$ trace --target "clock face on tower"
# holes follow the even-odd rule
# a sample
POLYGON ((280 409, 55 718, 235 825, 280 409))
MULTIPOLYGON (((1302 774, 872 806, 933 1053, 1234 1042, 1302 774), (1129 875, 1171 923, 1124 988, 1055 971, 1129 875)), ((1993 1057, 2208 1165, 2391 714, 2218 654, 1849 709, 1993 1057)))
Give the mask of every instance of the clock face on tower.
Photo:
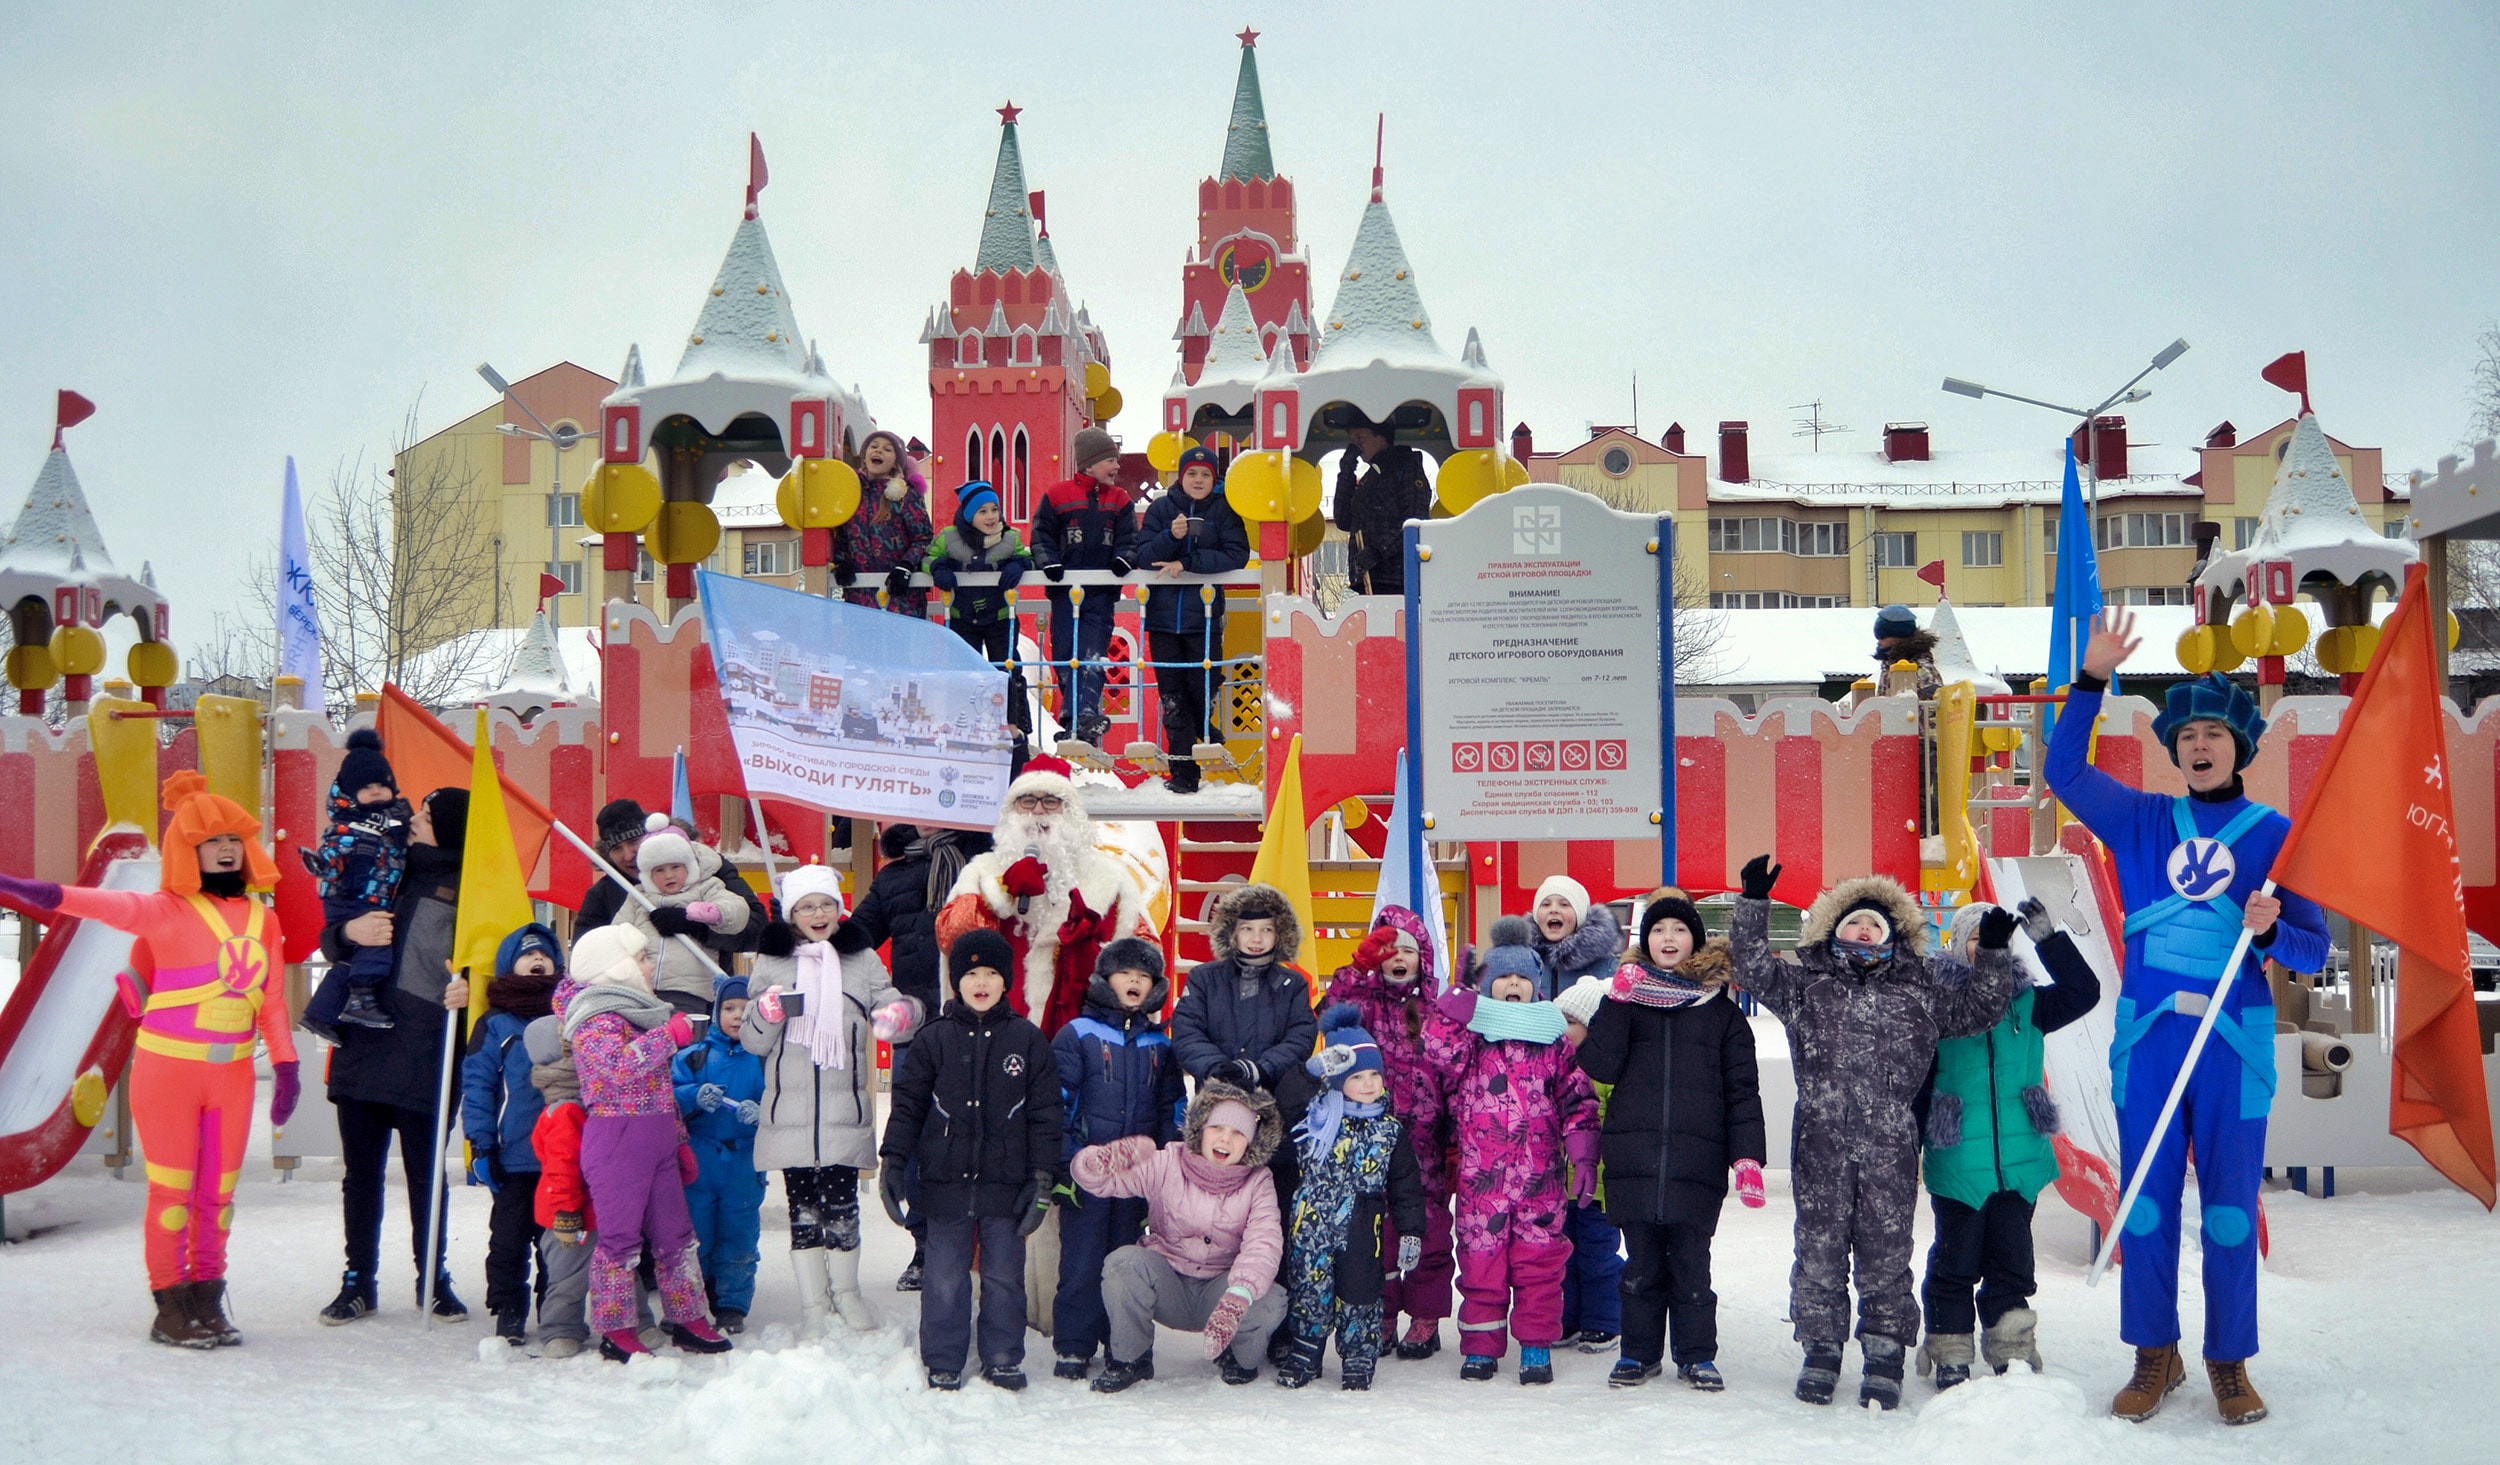
POLYGON ((1257 293, 1274 275, 1275 251, 1266 241, 1251 237, 1239 237, 1220 245, 1214 261, 1217 275, 1228 286, 1238 285, 1246 294, 1257 293))

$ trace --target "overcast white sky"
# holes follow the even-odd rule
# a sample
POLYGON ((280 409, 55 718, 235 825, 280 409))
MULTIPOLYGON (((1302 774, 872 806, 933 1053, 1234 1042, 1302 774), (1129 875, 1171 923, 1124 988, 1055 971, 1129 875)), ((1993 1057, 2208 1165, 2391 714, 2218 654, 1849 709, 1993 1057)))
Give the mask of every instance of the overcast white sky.
POLYGON ((1965 6, 1919 20, 1890 5, 1228 4, 902 6, 635 4, 146 7, 0 4, 0 515, 40 468, 54 388, 74 385, 102 404, 71 447, 117 559, 153 561, 183 627, 230 603, 229 571, 273 541, 284 455, 317 485, 344 455, 378 452, 419 394, 428 431, 487 404, 479 359, 517 377, 564 357, 613 375, 632 341, 668 370, 738 218, 749 128, 762 133, 774 175, 763 208, 803 326, 891 427, 926 434, 921 321, 974 249, 997 140, 996 104, 1012 96, 1067 279, 1108 333, 1128 436, 1143 439, 1168 372, 1197 181, 1218 163, 1243 22, 1255 24, 1276 163, 1297 184, 1315 272, 1333 281, 1366 195, 1374 112, 1388 112, 1388 195, 1444 345, 1474 326, 1544 448, 1628 415, 1637 370, 1644 432, 1750 418, 1759 451, 1785 450, 1789 405, 1818 397, 1856 432, 1827 446, 1869 451, 1886 419, 1930 420, 1940 446, 2053 445, 2059 424, 2029 408, 1941 395, 1946 373, 2088 406, 2176 335, 2195 347, 2130 414, 2138 440, 2191 443, 2220 418, 2261 427, 2290 405, 2255 372, 2283 349, 2307 347, 2321 419, 2341 439, 2387 448, 2390 471, 2428 464, 2462 435, 2475 331, 2500 313, 2500 21, 2490 4, 1965 6))

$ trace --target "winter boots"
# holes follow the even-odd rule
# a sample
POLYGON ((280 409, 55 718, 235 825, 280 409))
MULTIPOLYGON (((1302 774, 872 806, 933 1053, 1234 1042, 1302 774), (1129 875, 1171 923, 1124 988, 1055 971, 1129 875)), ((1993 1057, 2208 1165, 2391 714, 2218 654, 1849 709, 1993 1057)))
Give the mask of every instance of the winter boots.
POLYGON ((1306 1386, 1317 1378, 1322 1371, 1324 1339, 1311 1339, 1287 1329, 1283 1331, 1290 1337, 1286 1356, 1277 1365, 1277 1383, 1288 1389, 1298 1389, 1306 1386))
POLYGON ((1094 1379, 1090 1387, 1092 1392, 1108 1394, 1122 1392, 1140 1382, 1152 1379, 1155 1373, 1151 1349, 1143 1357, 1133 1362, 1124 1362, 1107 1357, 1105 1370, 1094 1379))
MULTIPOLYGON (((439 1272, 435 1283, 430 1310, 435 1318, 446 1321, 459 1321, 468 1318, 468 1311, 452 1290, 452 1281, 449 1271, 439 1272)), ((424 1289, 420 1283, 416 1299, 421 1306, 425 1304, 424 1289)))
POLYGON ((862 1294, 859 1284, 860 1251, 830 1249, 823 1252, 825 1273, 831 1289, 831 1304, 834 1311, 852 1330, 871 1333, 880 1327, 881 1319, 862 1294))
POLYGON ((1618 1346, 1618 1334, 1591 1330, 1580 1333, 1576 1340, 1577 1350, 1585 1354, 1600 1354, 1618 1346))
MULTIPOLYGON (((829 1251, 821 1247, 807 1247, 793 1250, 790 1254, 802 1311, 802 1334, 812 1336, 820 1334, 830 1319, 829 1251)), ((855 1275, 857 1252, 845 1254, 851 1257, 855 1275)))
POLYGON ((527 1308, 514 1308, 498 1312, 495 1321, 495 1334, 511 1346, 517 1348, 525 1345, 527 1333, 527 1308))
POLYGON ((651 1356, 651 1349, 647 1347, 635 1329, 623 1328, 603 1334, 599 1346, 600 1357, 609 1361, 625 1363, 635 1356, 651 1356))
POLYGON ((1404 1334, 1395 1345, 1394 1354, 1402 1360, 1415 1361, 1426 1359, 1437 1354, 1441 1346, 1438 1320, 1412 1319, 1404 1334))
POLYGON ((197 1323, 209 1332, 218 1346, 235 1346, 243 1343, 243 1337, 227 1317, 223 1304, 227 1284, 221 1279, 195 1281, 188 1284, 192 1314, 197 1323))
MULTIPOLYGON (((1933 1372, 1935 1390, 1941 1392, 1968 1381, 1974 1356, 1974 1340, 1971 1334, 1931 1334, 1927 1336, 1918 1357, 1917 1370, 1923 1378, 1933 1372)), ((2003 1372, 2003 1365, 1997 1365, 1998 1371, 2003 1372)))
POLYGON ((1341 1358, 1340 1363, 1340 1391, 1368 1391, 1374 1379, 1375 1361, 1348 1361, 1341 1358))
POLYGON ((1228 1348, 1216 1360, 1220 1379, 1228 1386, 1242 1386, 1253 1382, 1260 1376, 1257 1366, 1244 1366, 1237 1361, 1228 1348))
POLYGON ((2037 1315, 2029 1308, 2016 1308, 2010 1310, 1995 1323, 1985 1329, 1980 1341, 1982 1356, 1996 1374, 2003 1374, 2014 1361, 2027 1362, 2034 1374, 2043 1370, 2036 1344, 2037 1315))
POLYGON ((2184 1382, 2185 1371, 2175 1343, 2159 1348, 2138 1347, 2134 1373, 2129 1382, 2114 1398, 2110 1412, 2114 1417, 2131 1422, 2147 1421, 2158 1412, 2167 1396, 2184 1382))
POLYGON ((1003 1362, 985 1364, 981 1371, 982 1379, 993 1386, 1009 1392, 1018 1392, 1027 1388, 1027 1376, 1018 1364, 1003 1362))
POLYGON ((1859 1403, 1862 1408, 1873 1407, 1888 1411, 1898 1408, 1904 1371, 1905 1349, 1899 1341, 1881 1336, 1862 1336, 1860 1341, 1863 1359, 1863 1368, 1859 1403))
POLYGON ((1463 1381, 1489 1381, 1497 1375, 1499 1360, 1495 1357, 1476 1355, 1466 1355, 1463 1359, 1460 1377, 1463 1381))
POLYGON ((1707 1392, 1722 1392, 1725 1388, 1724 1378, 1716 1368, 1714 1361, 1702 1361, 1695 1363, 1680 1365, 1678 1369, 1679 1379, 1696 1391, 1707 1392))
POLYGON ((2206 1359, 2210 1382, 2223 1424, 2234 1426, 2255 1423, 2267 1417, 2268 1409, 2247 1378, 2245 1360, 2221 1361, 2206 1359))
POLYGON ((719 1333, 707 1322, 698 1319, 682 1323, 668 1322, 663 1325, 670 1339, 678 1350, 700 1354, 715 1354, 729 1352, 734 1345, 719 1333))
POLYGON ((1817 1405, 1829 1405, 1832 1401, 1842 1365, 1841 1346, 1832 1343, 1810 1342, 1805 1345, 1805 1360, 1794 1392, 1800 1401, 1817 1405))
POLYGON ((1081 1382, 1087 1379, 1091 1369, 1091 1354, 1082 1357, 1060 1353, 1054 1357, 1053 1375, 1056 1379, 1081 1382))
POLYGON ((367 1274, 351 1269, 343 1274, 341 1289, 331 1303, 321 1310, 317 1318, 324 1326, 338 1326, 358 1320, 374 1312, 378 1305, 374 1280, 367 1274))
POLYGON ((1522 1385, 1538 1385, 1549 1384, 1554 1380, 1550 1351, 1548 1347, 1521 1345, 1519 1380, 1522 1385))
POLYGON ((179 1284, 152 1292, 158 1310, 149 1332, 151 1341, 172 1346, 202 1350, 213 1349, 219 1345, 217 1335, 199 1322, 192 1312, 190 1284, 179 1284))
POLYGON ((912 1258, 895 1283, 895 1291, 906 1293, 915 1293, 922 1290, 924 1273, 924 1254, 922 1246, 916 1241, 912 1258))
POLYGON ((375 987, 351 985, 337 1019, 340 1024, 374 1030, 391 1030, 395 1024, 394 1019, 379 999, 375 987))
POLYGON ((1619 1359, 1608 1375, 1607 1381, 1609 1388, 1623 1388, 1640 1387, 1663 1372, 1663 1365, 1656 1363, 1644 1363, 1628 1356, 1619 1359))

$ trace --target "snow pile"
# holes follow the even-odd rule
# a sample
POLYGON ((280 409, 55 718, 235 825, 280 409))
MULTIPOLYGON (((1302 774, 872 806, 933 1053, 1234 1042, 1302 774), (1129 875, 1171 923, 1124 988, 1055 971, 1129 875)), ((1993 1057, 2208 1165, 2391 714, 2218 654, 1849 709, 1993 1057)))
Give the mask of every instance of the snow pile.
MULTIPOLYGON (((729 1367, 702 1383, 683 1404, 662 1445, 667 1457, 733 1465, 815 1458, 838 1440, 840 1457, 902 1464, 962 1457, 947 1447, 945 1421, 933 1403, 907 1335, 891 1328, 866 1336, 840 1336, 771 1352, 741 1350, 729 1356, 729 1367)), ((1004 1397, 976 1384, 982 1394, 944 1401, 952 1407, 1005 1402, 1004 1397)))

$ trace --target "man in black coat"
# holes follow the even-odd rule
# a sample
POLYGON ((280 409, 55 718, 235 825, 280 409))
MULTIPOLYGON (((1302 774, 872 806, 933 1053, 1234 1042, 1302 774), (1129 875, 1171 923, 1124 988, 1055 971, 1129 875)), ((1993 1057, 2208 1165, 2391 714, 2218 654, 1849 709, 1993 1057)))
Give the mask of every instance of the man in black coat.
MULTIPOLYGON (((435 1162, 448 1117, 441 1064, 445 1027, 467 1004, 467 984, 451 978, 446 964, 452 945, 468 804, 467 791, 446 787, 430 794, 411 822, 407 865, 391 912, 370 912, 324 930, 321 949, 333 965, 325 981, 341 981, 354 946, 390 946, 394 980, 378 994, 395 1022, 390 1029, 341 1026, 328 1061, 327 1091, 335 1108, 345 1170, 343 1196, 346 1268, 339 1294, 319 1315, 323 1324, 344 1324, 370 1314, 378 1304, 376 1281, 388 1149, 397 1135, 409 1201, 412 1252, 423 1292, 425 1234, 434 1194, 435 1162)), ((432 1264, 437 1274, 432 1311, 448 1320, 466 1317, 443 1265, 444 1237, 436 1234, 432 1264)))
MULTIPOLYGON (((597 813, 595 842, 599 854, 631 879, 636 871, 636 853, 645 832, 646 813, 635 799, 623 798, 610 801, 597 813)), ((574 935, 611 923, 628 897, 623 887, 603 874, 595 879, 576 915, 574 935)))
POLYGON ((1404 525, 1408 520, 1429 518, 1434 495, 1417 450, 1394 442, 1389 428, 1358 417, 1351 429, 1351 446, 1341 454, 1331 514, 1335 526, 1349 534, 1348 574, 1353 594, 1403 595, 1404 525))

